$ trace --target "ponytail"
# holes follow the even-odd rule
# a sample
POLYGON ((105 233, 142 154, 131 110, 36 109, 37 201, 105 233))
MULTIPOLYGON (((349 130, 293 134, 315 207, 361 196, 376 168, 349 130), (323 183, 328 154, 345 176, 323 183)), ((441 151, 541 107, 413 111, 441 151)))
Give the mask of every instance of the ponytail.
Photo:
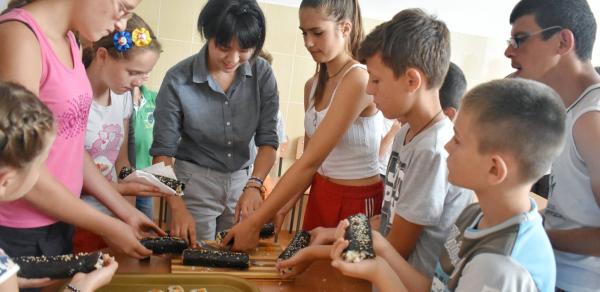
POLYGON ((353 28, 351 32, 349 41, 348 46, 349 51, 354 59, 358 59, 358 51, 361 43, 365 37, 364 32, 361 12, 358 0, 351 0, 353 3, 352 24, 353 28))
MULTIPOLYGON (((364 38, 364 33, 360 8, 358 0, 303 0, 300 5, 300 9, 307 7, 318 9, 331 20, 335 22, 340 22, 344 20, 349 20, 352 24, 352 30, 350 34, 347 46, 347 50, 354 60, 358 59, 358 51, 361 43, 364 38)), ((323 97, 325 85, 328 78, 328 73, 327 66, 323 63, 317 65, 316 71, 317 79, 317 84, 314 97, 314 103, 317 104, 323 97)))

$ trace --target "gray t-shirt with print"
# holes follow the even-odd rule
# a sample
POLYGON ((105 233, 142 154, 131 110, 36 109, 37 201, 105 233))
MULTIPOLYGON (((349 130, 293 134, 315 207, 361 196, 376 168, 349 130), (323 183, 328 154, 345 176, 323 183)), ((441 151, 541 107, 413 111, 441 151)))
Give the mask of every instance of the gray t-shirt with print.
POLYGON ((392 151, 388 164, 385 182, 384 200, 382 204, 382 208, 380 232, 385 235, 389 232, 395 214, 410 222, 425 226, 417 242, 414 250, 409 257, 408 262, 419 271, 430 276, 433 275, 438 257, 450 227, 468 203, 472 202, 473 192, 454 186, 448 182, 448 171, 446 161, 448 155, 444 147, 453 135, 453 124, 448 118, 444 118, 419 134, 411 141, 405 145, 404 142, 409 126, 404 124, 394 141, 392 151))

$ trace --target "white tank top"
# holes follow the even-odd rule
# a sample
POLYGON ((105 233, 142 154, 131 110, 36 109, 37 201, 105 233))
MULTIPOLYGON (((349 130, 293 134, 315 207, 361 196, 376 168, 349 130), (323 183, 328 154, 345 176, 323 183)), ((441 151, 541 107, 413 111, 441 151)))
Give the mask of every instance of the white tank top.
MULTIPOLYGON (((586 227, 600 227, 600 209, 595 200, 591 187, 589 172, 576 147, 573 135, 573 128, 575 123, 583 114, 594 111, 600 111, 600 84, 596 84, 586 89, 578 99, 566 111, 566 137, 564 149, 552 164, 548 205, 545 212, 545 228, 550 229, 570 229, 586 227)), ((600 285, 600 257, 586 256, 554 250, 557 263, 557 286, 568 291, 596 291, 600 285)))
MULTIPOLYGON (((324 176, 337 179, 358 179, 373 176, 379 174, 378 154, 380 142, 383 135, 383 116, 379 110, 376 114, 366 117, 358 117, 350 126, 326 158, 318 169, 318 173, 324 176)), ((332 102, 338 87, 345 76, 349 71, 355 68, 366 70, 365 66, 361 64, 354 64, 345 71, 340 80, 334 89, 329 103, 326 108, 321 111, 316 111, 314 103, 314 95, 316 90, 317 78, 313 82, 309 98, 309 104, 308 109, 305 114, 304 125, 308 137, 312 137, 318 127, 325 117, 332 102)))

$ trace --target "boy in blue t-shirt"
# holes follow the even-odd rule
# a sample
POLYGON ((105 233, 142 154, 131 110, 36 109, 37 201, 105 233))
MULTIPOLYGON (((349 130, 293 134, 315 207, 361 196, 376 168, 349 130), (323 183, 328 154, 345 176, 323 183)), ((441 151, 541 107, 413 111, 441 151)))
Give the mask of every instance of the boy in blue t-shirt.
MULTIPOLYGON (((542 226, 542 221, 534 201, 529 198, 530 186, 543 174, 560 151, 564 138, 564 106, 554 91, 541 83, 517 79, 494 81, 478 86, 466 95, 456 120, 454 137, 444 146, 447 150, 448 179, 451 183, 474 191, 480 202, 466 208, 451 227, 432 277, 414 268, 377 232, 373 232, 376 258, 356 264, 343 262, 340 254, 349 243, 343 239, 344 229, 349 225, 346 219, 338 226, 337 239, 332 252, 333 266, 341 270, 344 274, 369 280, 381 291, 554 291, 556 272, 552 248, 542 226)), ((390 68, 399 54, 385 55, 391 45, 386 43, 398 41, 392 31, 402 27, 423 26, 424 12, 410 10, 401 12, 390 21, 379 26, 368 36, 361 48, 361 57, 366 59, 376 102, 388 107, 387 111, 397 111, 407 99, 402 96, 402 92, 409 92, 411 82, 405 82, 410 77, 405 74, 395 75, 390 68), (378 95, 378 92, 394 92, 389 96, 378 95)))

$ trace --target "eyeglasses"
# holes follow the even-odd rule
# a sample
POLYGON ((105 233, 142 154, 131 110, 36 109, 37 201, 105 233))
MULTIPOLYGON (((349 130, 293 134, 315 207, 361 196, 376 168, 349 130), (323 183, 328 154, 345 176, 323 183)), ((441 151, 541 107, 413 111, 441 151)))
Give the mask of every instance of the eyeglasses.
POLYGON ((547 31, 554 30, 560 30, 563 28, 560 26, 553 26, 541 30, 534 33, 525 33, 520 35, 514 36, 507 40, 507 44, 514 48, 514 49, 518 49, 521 45, 522 43, 526 41, 529 37, 537 35, 547 31))

